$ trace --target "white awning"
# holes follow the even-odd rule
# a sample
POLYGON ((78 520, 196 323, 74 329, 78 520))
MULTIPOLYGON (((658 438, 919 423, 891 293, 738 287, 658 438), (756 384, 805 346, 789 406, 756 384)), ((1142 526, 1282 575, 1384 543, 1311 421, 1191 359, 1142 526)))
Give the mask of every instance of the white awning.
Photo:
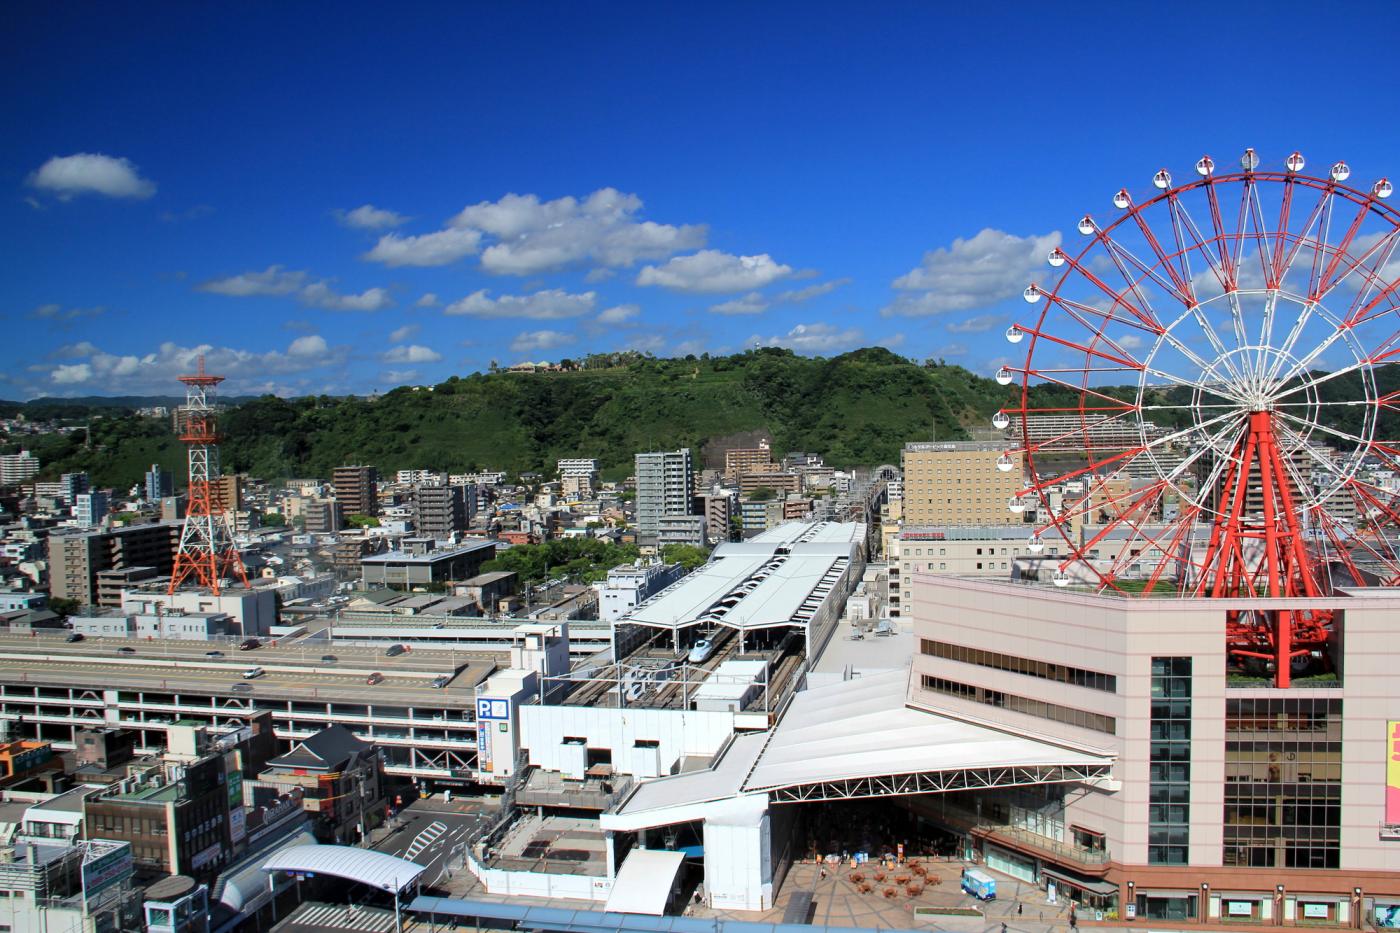
POLYGON ((659 916, 663 914, 685 857, 682 852, 642 849, 633 849, 627 855, 617 874, 605 908, 606 912, 645 914, 659 916))
POLYGON ((745 792, 770 791, 794 786, 889 776, 986 769, 1107 765, 1111 759, 1062 747, 905 706, 908 672, 890 671, 813 688, 797 693, 744 785, 745 792))

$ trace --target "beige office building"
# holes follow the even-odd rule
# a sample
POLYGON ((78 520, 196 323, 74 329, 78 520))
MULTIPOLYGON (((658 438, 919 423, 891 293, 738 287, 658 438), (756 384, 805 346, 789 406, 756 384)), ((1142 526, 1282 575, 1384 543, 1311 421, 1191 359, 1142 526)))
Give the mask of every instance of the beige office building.
POLYGON ((979 442, 929 442, 906 444, 902 453, 904 520, 909 525, 1015 525, 1024 523, 1025 515, 1011 512, 1007 502, 1023 490, 1022 455, 1017 451, 1007 451, 1004 445, 979 442), (1004 454, 1010 458, 1011 470, 998 470, 998 461, 1004 454))

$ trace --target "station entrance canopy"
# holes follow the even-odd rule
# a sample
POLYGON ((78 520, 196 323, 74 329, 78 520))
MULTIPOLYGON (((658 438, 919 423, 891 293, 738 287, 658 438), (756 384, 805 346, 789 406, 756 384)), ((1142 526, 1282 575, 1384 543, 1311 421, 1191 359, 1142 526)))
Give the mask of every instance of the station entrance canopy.
POLYGON ((280 871, 285 872, 328 875, 367 885, 396 894, 413 885, 425 871, 426 867, 398 857, 375 851, 348 846, 311 844, 289 847, 278 851, 262 865, 262 871, 269 873, 280 871))
POLYGON ((638 785, 616 812, 603 817, 605 828, 628 829, 659 825, 676 817, 698 819, 704 811, 746 797, 781 803, 907 795, 978 788, 1103 780, 1110 777, 1113 759, 906 707, 907 670, 896 670, 820 686, 796 694, 782 719, 770 733, 735 736, 708 770, 655 779, 638 785))

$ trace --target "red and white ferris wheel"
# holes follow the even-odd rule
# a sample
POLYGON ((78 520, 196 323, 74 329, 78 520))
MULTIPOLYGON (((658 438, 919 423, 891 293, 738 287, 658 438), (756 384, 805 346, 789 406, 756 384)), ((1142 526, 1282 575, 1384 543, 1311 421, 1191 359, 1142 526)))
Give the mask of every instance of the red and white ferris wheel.
MULTIPOLYGON (((1384 177, 1365 190, 1347 185, 1351 168, 1339 161, 1320 177, 1304 173, 1305 159, 1297 152, 1270 170, 1250 148, 1235 171, 1219 171, 1209 155, 1196 162, 1194 176, 1179 185, 1163 168, 1140 199, 1124 188, 1111 197, 1116 217, 1084 216, 1077 224, 1079 240, 1052 249, 1046 259, 1052 274, 1023 293, 1033 313, 1005 334, 1025 360, 999 368, 996 381, 1015 388, 1014 398, 992 421, 1017 443, 997 466, 1015 470, 1014 449, 1023 453, 1026 484, 1008 507, 1035 519, 1028 547, 1040 555, 1054 582, 1134 595, 1212 597, 1323 597, 1338 587, 1400 582, 1400 442, 1385 439, 1400 422, 1400 312, 1400 215, 1385 202, 1393 187, 1384 177)), ((1336 620, 1328 609, 1233 609, 1228 615, 1228 652, 1238 664, 1269 672, 1280 685, 1324 654, 1336 620)))

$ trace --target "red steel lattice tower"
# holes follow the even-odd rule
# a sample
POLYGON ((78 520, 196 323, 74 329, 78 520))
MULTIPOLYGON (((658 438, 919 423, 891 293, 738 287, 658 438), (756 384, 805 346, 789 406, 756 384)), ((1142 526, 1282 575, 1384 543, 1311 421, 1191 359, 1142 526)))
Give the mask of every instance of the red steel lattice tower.
POLYGON ((225 513, 214 509, 214 484, 220 476, 216 411, 213 401, 214 390, 224 377, 206 373, 202 354, 195 373, 177 377, 187 388, 186 404, 180 409, 183 423, 180 438, 188 447, 189 481, 186 517, 168 591, 171 595, 184 583, 191 580, 218 595, 225 580, 237 578, 247 587, 248 581, 242 561, 232 539, 232 532, 225 513))

